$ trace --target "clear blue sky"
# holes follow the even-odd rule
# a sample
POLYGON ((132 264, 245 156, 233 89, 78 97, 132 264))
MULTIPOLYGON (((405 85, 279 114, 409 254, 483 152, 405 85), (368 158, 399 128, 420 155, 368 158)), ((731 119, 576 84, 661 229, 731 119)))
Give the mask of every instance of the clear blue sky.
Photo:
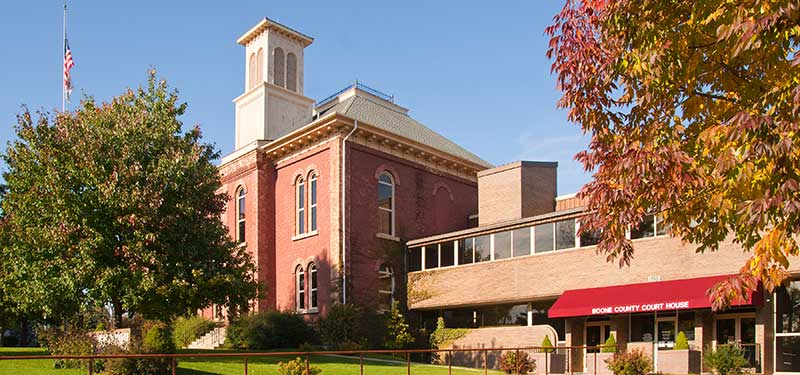
MULTIPOLYGON (((492 163, 501 164, 519 159, 559 161, 559 195, 574 192, 589 179, 572 155, 586 147, 587 139, 576 125, 566 122, 566 111, 555 109, 559 95, 545 55, 547 39, 543 32, 563 1, 393 1, 183 1, 161 0, 119 1, 77 0, 69 1, 68 34, 76 65, 73 70, 74 100, 85 92, 103 101, 143 82, 149 67, 155 67, 188 104, 184 126, 201 125, 206 141, 214 143, 224 154, 233 150, 234 118, 232 99, 242 93, 244 85, 244 49, 234 41, 265 15, 315 38, 305 55, 305 95, 319 100, 356 80, 394 95, 397 103, 410 109, 410 115, 492 163)), ((13 134, 13 125, 23 103, 33 110, 60 108, 62 48, 62 1, 4 1, 0 16, 0 137, 3 149, 13 134)))

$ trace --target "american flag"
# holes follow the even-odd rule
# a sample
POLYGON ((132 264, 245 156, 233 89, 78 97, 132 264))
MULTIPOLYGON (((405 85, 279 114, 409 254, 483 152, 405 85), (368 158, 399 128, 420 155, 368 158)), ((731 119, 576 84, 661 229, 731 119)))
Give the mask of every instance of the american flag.
POLYGON ((64 63, 63 68, 63 79, 65 98, 68 102, 72 89, 72 84, 70 76, 70 70, 75 64, 73 60, 70 48, 67 40, 65 37, 64 63))

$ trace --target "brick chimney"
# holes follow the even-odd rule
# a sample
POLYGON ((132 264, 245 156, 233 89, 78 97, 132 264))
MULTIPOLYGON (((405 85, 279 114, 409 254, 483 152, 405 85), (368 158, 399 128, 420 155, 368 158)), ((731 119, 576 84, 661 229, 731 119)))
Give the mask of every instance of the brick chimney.
POLYGON ((478 193, 479 197, 478 222, 481 226, 538 215, 555 211, 555 201, 557 190, 557 162, 519 161, 478 172, 478 193))

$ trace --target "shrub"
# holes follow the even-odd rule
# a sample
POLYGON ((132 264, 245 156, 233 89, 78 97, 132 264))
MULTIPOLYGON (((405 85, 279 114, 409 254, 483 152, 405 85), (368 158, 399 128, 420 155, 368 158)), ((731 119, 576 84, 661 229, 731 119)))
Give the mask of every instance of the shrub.
POLYGON ((548 353, 552 353, 556 350, 553 349, 553 345, 549 339, 549 335, 545 335, 544 339, 542 341, 541 346, 543 350, 543 352, 548 353))
POLYGON ((414 337, 409 332, 409 327, 404 318, 397 307, 397 303, 395 301, 392 308, 391 314, 386 323, 387 340, 385 346, 389 349, 397 350, 404 349, 414 342, 414 337))
POLYGON ((227 330, 226 345, 234 348, 263 350, 281 348, 296 348, 312 339, 312 331, 300 315, 290 312, 269 311, 267 312, 242 316, 231 322, 227 330))
POLYGON ((444 348, 451 345, 453 341, 457 340, 465 336, 469 333, 469 330, 465 328, 446 328, 444 319, 440 316, 437 320, 437 329, 430 334, 430 343, 432 348, 444 348))
POLYGON ((685 350, 689 349, 688 339, 687 338, 683 332, 684 331, 680 331, 676 337, 675 341, 674 350, 685 350))
POLYGON ((614 334, 610 335, 601 348, 601 352, 604 353, 612 353, 616 352, 616 341, 614 335, 612 335, 614 334))
POLYGON ((536 367, 535 360, 529 359, 528 357, 528 353, 523 351, 519 353, 519 358, 517 358, 517 352, 513 351, 508 351, 503 353, 500 360, 500 370, 509 374, 526 374, 535 371, 536 367))
POLYGON ((737 346, 731 345, 721 345, 717 347, 715 351, 707 350, 704 359, 704 363, 715 372, 719 375, 734 375, 743 373, 742 369, 749 365, 749 363, 745 357, 742 349, 737 346))
POLYGON ((296 359, 285 363, 280 361, 278 364, 278 373, 281 375, 317 375, 323 371, 317 367, 310 365, 307 372, 305 361, 298 356, 296 359))
POLYGON ((187 318, 180 318, 176 320, 174 324, 173 335, 176 347, 183 348, 187 346, 197 339, 201 337, 215 328, 215 323, 200 316, 194 316, 187 318))
MULTIPOLYGON (((82 330, 74 330, 54 328, 40 328, 37 332, 37 339, 42 346, 46 348, 51 355, 90 355, 94 354, 97 347, 97 341, 82 330)), ((56 369, 73 368, 86 368, 87 364, 86 361, 78 360, 58 359, 53 362, 56 369)))
MULTIPOLYGON (((159 322, 148 322, 141 327, 144 334, 141 342, 131 342, 127 351, 117 348, 110 349, 108 354, 117 354, 126 352, 129 354, 170 354, 175 352, 175 346, 171 331, 167 325, 159 322)), ((117 360, 109 360, 106 365, 107 372, 111 375, 164 375, 171 374, 172 358, 125 358, 117 360)))
POLYGON ((616 375, 646 375, 652 371, 652 359, 640 349, 635 349, 627 352, 617 353, 605 361, 609 369, 616 375))
POLYGON ((363 314, 362 310, 355 306, 348 304, 338 304, 330 307, 326 316, 319 319, 317 325, 320 338, 323 344, 335 349, 340 348, 342 343, 357 343, 361 341, 363 337, 359 328, 363 314))

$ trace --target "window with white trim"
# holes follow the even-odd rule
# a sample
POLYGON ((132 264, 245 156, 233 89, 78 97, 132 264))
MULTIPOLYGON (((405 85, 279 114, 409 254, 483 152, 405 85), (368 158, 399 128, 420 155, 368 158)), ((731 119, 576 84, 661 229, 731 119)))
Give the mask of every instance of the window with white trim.
POLYGON ((314 310, 318 309, 318 290, 317 269, 316 265, 312 262, 308 267, 308 271, 310 283, 309 294, 309 309, 314 310))
POLYGON ((775 294, 775 371, 788 373, 791 372, 795 373, 800 372, 800 332, 800 280, 794 280, 776 289, 775 294))
POLYGON ((379 224, 378 232, 392 236, 395 236, 395 186, 393 177, 389 173, 383 172, 378 179, 378 226, 379 224))
POLYGON ((297 266, 295 273, 295 280, 296 302, 296 311, 304 311, 306 306, 305 301, 305 273, 302 266, 297 266))
POLYGON ((305 214, 306 200, 305 182, 302 176, 297 178, 296 185, 296 234, 299 235, 306 233, 306 225, 305 214))
POLYGON ((240 187, 237 192, 236 216, 237 220, 237 229, 236 238, 239 243, 244 243, 246 240, 246 225, 245 221, 246 205, 246 191, 244 187, 240 187))
POLYGON ((317 231, 317 176, 314 171, 309 176, 309 228, 311 232, 317 231))
POLYGON ((378 306, 378 311, 390 311, 394 303, 395 283, 395 278, 393 270, 391 266, 384 264, 379 267, 379 288, 380 300, 378 306))

